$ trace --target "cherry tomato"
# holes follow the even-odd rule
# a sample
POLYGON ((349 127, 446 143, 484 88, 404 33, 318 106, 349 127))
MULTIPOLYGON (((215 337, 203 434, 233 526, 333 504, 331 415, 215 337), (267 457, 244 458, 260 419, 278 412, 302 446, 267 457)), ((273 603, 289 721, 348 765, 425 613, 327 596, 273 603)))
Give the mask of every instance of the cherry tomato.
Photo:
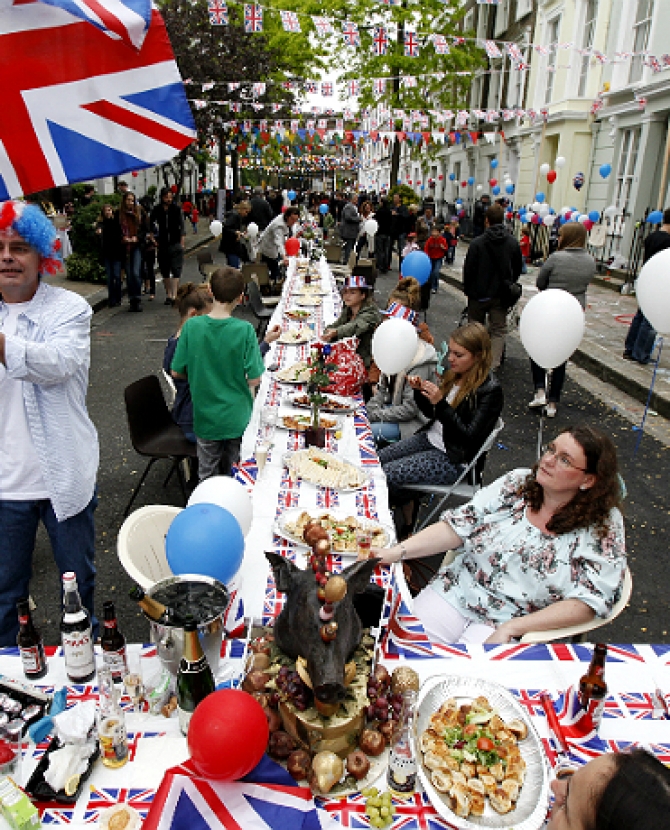
POLYGON ((482 751, 488 752, 494 750, 495 746, 494 742, 487 738, 482 737, 477 740, 477 748, 482 751))

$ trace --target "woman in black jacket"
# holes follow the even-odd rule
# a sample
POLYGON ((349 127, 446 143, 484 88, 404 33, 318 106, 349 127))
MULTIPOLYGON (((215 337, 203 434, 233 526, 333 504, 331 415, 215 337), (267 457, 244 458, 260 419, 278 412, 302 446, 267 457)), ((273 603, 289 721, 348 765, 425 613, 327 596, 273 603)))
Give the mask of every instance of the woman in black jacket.
POLYGON ((240 269, 242 261, 246 258, 246 252, 243 248, 242 236, 243 236, 242 226, 251 210, 251 204, 246 201, 240 201, 225 215, 224 220, 219 250, 226 255, 228 266, 240 269))
POLYGON ((447 485, 456 481, 464 465, 473 458, 493 429, 503 409, 503 393, 500 384, 491 373, 491 341, 486 328, 478 323, 470 323, 453 331, 449 343, 449 369, 445 372, 440 385, 412 376, 407 379, 414 390, 415 403, 429 422, 413 436, 390 446, 380 452, 380 459, 387 479, 390 501, 393 506, 402 506, 406 524, 410 523, 412 510, 411 499, 403 489, 407 484, 428 483, 447 485))

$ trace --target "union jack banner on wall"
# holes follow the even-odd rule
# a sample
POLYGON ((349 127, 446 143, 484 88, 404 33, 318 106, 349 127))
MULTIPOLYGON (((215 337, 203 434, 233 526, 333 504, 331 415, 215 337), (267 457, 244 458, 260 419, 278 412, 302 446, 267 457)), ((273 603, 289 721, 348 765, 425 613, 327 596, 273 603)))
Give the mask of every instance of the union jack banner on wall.
POLYGON ((289 11, 280 11, 280 16, 284 30, 288 32, 301 32, 301 28, 298 16, 295 12, 289 11))
POLYGON ((228 25, 229 22, 227 6, 225 0, 208 0, 208 6, 209 20, 211 25, 228 25))
POLYGON ((405 30, 404 37, 404 55, 407 57, 418 57, 420 52, 420 47, 416 32, 409 30, 405 30))
POLYGON ((262 6, 254 4, 244 4, 244 29, 246 33, 263 32, 263 10, 262 6))
POLYGON ((360 46, 360 36, 357 24, 351 21, 345 21, 342 25, 342 33, 345 44, 349 46, 356 47, 360 46))
POLYGON ((0 125, 0 200, 71 183, 149 167, 168 160, 196 137, 195 127, 162 18, 156 9, 148 11, 150 24, 143 39, 134 23, 136 4, 118 3, 115 14, 101 14, 107 25, 89 22, 89 12, 75 11, 63 0, 62 6, 33 2, 0 6, 0 69, 4 83, 4 113, 0 125), (37 64, 34 56, 50 56, 37 64), (131 12, 127 27, 121 20, 131 12))
POLYGON ((334 32, 333 27, 331 22, 329 18, 314 16, 313 15, 312 20, 315 28, 318 34, 323 35, 330 34, 334 32))
POLYGON ((389 41, 387 31, 384 26, 375 26, 373 36, 373 51, 375 55, 381 56, 387 54, 389 45, 389 41))
POLYGON ((333 94, 333 84, 330 82, 325 82, 321 84, 321 95, 325 97, 331 97, 333 94))

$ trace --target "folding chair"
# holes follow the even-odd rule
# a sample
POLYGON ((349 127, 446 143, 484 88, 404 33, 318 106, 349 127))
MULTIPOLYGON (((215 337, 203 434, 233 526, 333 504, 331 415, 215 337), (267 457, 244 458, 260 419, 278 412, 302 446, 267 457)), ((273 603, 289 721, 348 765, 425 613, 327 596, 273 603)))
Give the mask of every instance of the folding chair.
POLYGON ((252 311, 257 320, 257 325, 256 330, 259 340, 263 337, 269 321, 273 313, 272 309, 267 307, 263 302, 257 283, 252 278, 247 286, 247 290, 249 298, 249 302, 252 311))
POLYGON ((329 263, 339 264, 341 262, 342 254, 342 248, 341 244, 329 241, 325 247, 325 251, 326 261, 329 263))
POLYGON ((264 287, 270 287, 269 269, 265 263, 253 262, 243 264, 241 270, 247 295, 249 294, 248 287, 249 283, 253 281, 258 286, 261 299, 264 306, 274 308, 280 301, 282 297, 263 296, 261 289, 264 287))
POLYGON ((211 251, 208 249, 206 250, 196 252, 196 257, 198 264, 198 268, 204 283, 210 280, 211 275, 218 267, 214 262, 211 251))

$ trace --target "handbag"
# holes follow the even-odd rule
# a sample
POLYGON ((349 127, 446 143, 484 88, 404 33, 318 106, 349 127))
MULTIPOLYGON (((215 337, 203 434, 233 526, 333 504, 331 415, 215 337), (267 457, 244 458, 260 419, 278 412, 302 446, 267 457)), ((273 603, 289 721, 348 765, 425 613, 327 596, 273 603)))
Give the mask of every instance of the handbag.
POLYGON ((511 309, 519 300, 522 294, 522 287, 520 283, 516 282, 504 281, 500 299, 503 306, 507 309, 511 309))

